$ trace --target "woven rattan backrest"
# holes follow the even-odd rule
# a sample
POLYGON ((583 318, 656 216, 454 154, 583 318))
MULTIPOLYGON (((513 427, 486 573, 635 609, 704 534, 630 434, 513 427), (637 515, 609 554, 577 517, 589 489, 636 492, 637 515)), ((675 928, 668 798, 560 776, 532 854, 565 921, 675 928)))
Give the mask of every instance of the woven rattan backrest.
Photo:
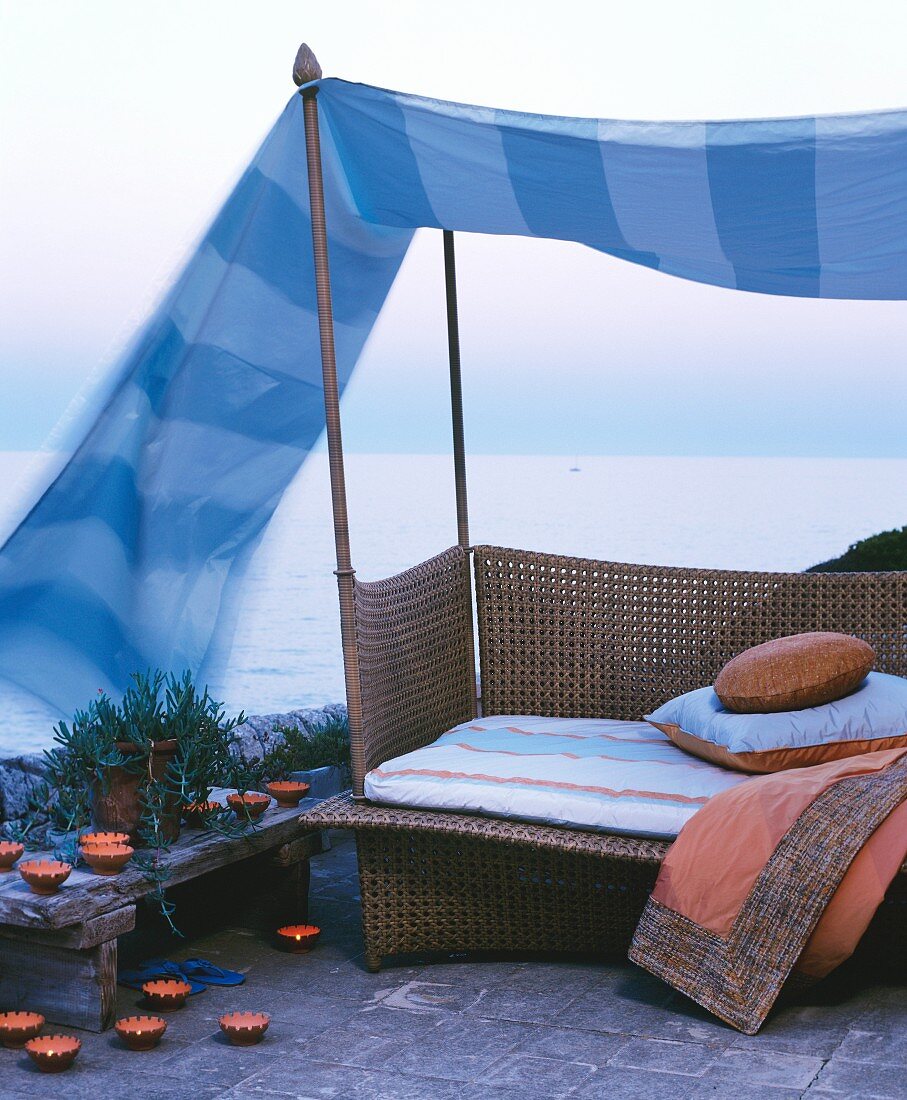
MULTIPOLYGON (((452 726, 474 717, 475 667, 468 554, 460 548, 455 547, 386 581, 356 582, 355 597, 366 771, 389 759, 429 743, 452 726)), ((354 776, 354 793, 361 793, 362 776, 354 776)))
POLYGON ((484 546, 474 549, 483 712, 637 719, 674 696, 711 683, 730 657, 753 645, 782 636, 813 630, 839 631, 863 637, 876 649, 876 669, 907 676, 907 573, 789 574, 628 565, 484 546))

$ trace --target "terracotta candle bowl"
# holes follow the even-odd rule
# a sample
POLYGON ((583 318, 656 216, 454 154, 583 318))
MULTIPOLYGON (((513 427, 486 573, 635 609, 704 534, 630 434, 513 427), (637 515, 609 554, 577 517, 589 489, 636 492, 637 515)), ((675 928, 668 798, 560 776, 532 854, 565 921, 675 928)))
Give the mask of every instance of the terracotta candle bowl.
POLYGON ((0 1041, 6 1048, 20 1048, 29 1040, 37 1036, 44 1025, 46 1019, 39 1013, 24 1011, 0 1012, 0 1041))
POLYGON ((59 1034, 34 1038, 25 1044, 28 1053, 41 1071, 47 1073, 61 1072, 68 1069, 75 1059, 81 1047, 81 1041, 74 1037, 59 1034))
POLYGON ((2 841, 0 844, 0 873, 11 872, 14 863, 24 854, 24 846, 19 843, 11 841, 2 841))
POLYGON ((279 942, 284 949, 293 953, 306 953, 312 948, 320 935, 320 928, 312 925, 290 925, 278 929, 277 933, 279 942))
POLYGON ((292 807, 298 805, 299 801, 306 795, 310 788, 310 784, 291 781, 270 782, 267 786, 267 791, 278 803, 282 807, 292 807))
POLYGON ((189 983, 176 979, 159 979, 143 983, 142 990, 149 1005, 159 1011, 171 1011, 182 1008, 191 990, 189 983))
POLYGON ((129 1049, 135 1051, 145 1051, 153 1049, 160 1041, 167 1027, 166 1021, 160 1017, 150 1016, 133 1016, 120 1019, 115 1024, 115 1029, 118 1035, 129 1049))
POLYGON ((250 792, 243 795, 233 794, 227 796, 227 802, 239 820, 257 820, 263 814, 270 804, 270 797, 266 794, 250 792))
POLYGON ((210 801, 188 803, 183 810, 183 816, 188 827, 195 828, 201 828, 205 826, 210 818, 224 809, 219 803, 210 801))
POLYGON ((96 874, 111 876, 119 874, 130 860, 134 851, 131 846, 123 844, 84 844, 81 849, 82 856, 96 874))
POLYGON ((267 1014, 252 1012, 233 1012, 220 1017, 219 1023, 222 1030, 232 1044, 239 1046, 249 1046, 259 1043, 262 1039, 271 1019, 267 1014))
POLYGON ((34 893, 41 895, 50 895, 55 893, 63 882, 69 877, 72 869, 70 864, 53 860, 31 860, 19 864, 18 868, 21 876, 26 882, 34 893))
POLYGON ((129 834, 118 832, 101 832, 90 832, 82 835, 79 839, 79 847, 99 845, 97 844, 115 844, 128 845, 130 841, 129 834))

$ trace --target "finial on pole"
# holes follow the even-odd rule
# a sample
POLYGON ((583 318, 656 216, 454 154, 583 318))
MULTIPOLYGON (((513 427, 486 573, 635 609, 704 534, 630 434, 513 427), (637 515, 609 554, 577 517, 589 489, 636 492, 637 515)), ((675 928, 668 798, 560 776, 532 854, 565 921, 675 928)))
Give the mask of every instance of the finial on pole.
POLYGON ((306 43, 302 43, 297 53, 293 68, 293 77, 295 84, 299 86, 320 79, 322 75, 322 70, 312 50, 306 43))

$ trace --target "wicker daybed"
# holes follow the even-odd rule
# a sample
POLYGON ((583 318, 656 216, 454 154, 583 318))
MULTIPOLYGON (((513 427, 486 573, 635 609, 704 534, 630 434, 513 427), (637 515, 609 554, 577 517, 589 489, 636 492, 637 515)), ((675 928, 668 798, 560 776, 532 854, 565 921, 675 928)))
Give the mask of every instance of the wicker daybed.
MULTIPOLYGON (((638 566, 479 546, 468 553, 458 546, 391 579, 355 585, 355 610, 363 709, 353 791, 325 803, 306 819, 321 826, 354 829, 357 842, 367 966, 377 970, 383 956, 429 950, 564 951, 601 954, 625 952, 669 843, 469 815, 396 808, 359 801, 365 772, 388 759, 431 742, 450 727, 473 716, 474 690, 470 556, 474 564, 483 712, 636 719, 670 697, 710 683, 728 658, 757 642, 809 630, 831 630, 860 635, 876 648, 879 671, 907 675, 907 573, 805 574, 761 573, 638 566)), ((877 921, 902 920, 907 893, 907 867, 898 878, 877 921)))
MULTIPOLYGON (((636 720, 675 695, 710 684, 728 659, 752 645, 797 632, 824 630, 856 634, 874 646, 879 671, 907 676, 907 573, 789 574, 642 566, 470 544, 468 523, 453 233, 444 231, 458 545, 394 577, 369 583, 356 580, 350 556, 316 96, 321 70, 305 45, 293 71, 303 97, 346 686, 352 759, 352 790, 305 814, 306 825, 354 830, 358 850, 366 966, 377 971, 384 957, 420 951, 559 951, 600 954, 625 953, 669 842, 459 813, 425 811, 369 803, 363 796, 365 773, 387 760, 431 743, 452 727, 481 713, 636 720), (475 620, 478 630, 481 700, 477 699, 475 620)), ((902 921, 907 892, 907 867, 898 877, 876 922, 902 921)))

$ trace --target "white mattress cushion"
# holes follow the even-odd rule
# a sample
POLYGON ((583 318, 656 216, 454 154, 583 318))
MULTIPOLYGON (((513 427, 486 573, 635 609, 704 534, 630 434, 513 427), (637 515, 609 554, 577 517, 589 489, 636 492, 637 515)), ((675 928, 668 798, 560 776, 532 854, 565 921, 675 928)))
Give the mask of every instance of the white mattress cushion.
POLYGON ((678 748, 663 734, 645 722, 496 715, 458 725, 428 746, 388 761, 366 774, 365 796, 375 802, 425 809, 469 812, 632 835, 673 839, 688 819, 713 795, 751 778, 691 756, 678 748))

